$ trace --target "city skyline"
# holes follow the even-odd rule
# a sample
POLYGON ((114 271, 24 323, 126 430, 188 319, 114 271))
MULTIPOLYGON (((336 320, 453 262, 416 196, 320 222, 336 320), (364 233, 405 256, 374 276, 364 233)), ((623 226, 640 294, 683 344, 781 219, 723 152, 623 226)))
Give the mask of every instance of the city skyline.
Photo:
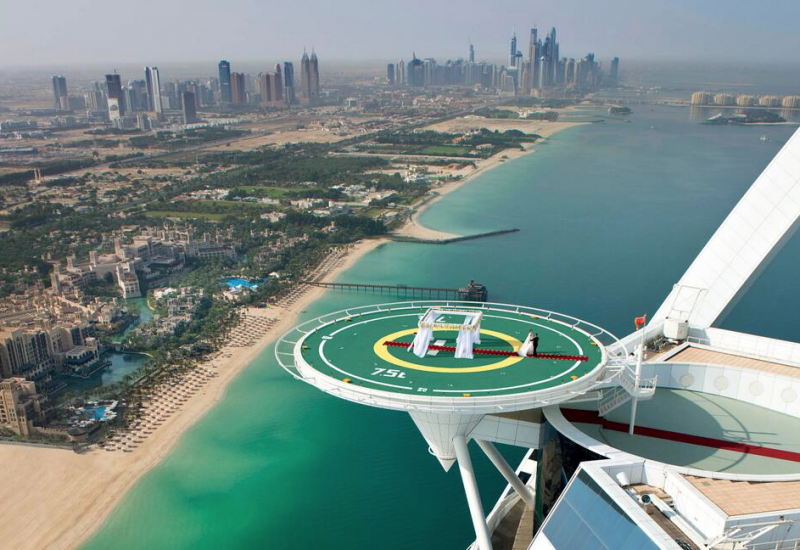
MULTIPOLYGON (((222 7, 199 1, 191 13, 174 6, 158 6, 159 19, 146 15, 157 12, 146 9, 117 18, 113 26, 105 24, 108 12, 94 10, 86 0, 79 0, 62 17, 42 20, 34 7, 16 4, 7 7, 0 23, 0 50, 14 51, 14 56, 3 56, 2 66, 73 65, 78 58, 81 63, 133 63, 151 59, 155 62, 193 62, 224 58, 254 61, 268 51, 270 56, 283 58, 304 47, 326 50, 326 60, 380 61, 392 59, 399 49, 411 49, 438 57, 466 57, 470 42, 481 58, 494 61, 507 57, 507 37, 515 28, 508 18, 498 18, 496 9, 477 2, 469 2, 456 12, 443 4, 427 4, 413 0, 403 7, 408 13, 424 7, 426 17, 417 19, 411 28, 394 23, 396 13, 360 0, 348 0, 334 10, 326 6, 281 6, 268 12, 251 0, 237 0, 222 7), (267 39, 241 39, 245 36, 262 36, 255 29, 273 19, 304 20, 301 33, 294 25, 276 25, 267 39), (152 36, 147 41, 119 40, 128 32, 133 34, 145 24, 152 36), (219 19, 235 21, 235 32, 219 32, 219 19), (28 33, 29 21, 37 21, 38 33, 28 33)), ((601 6, 577 1, 532 7, 516 0, 503 3, 506 10, 534 23, 546 21, 561 30, 572 46, 561 55, 573 56, 593 50, 601 60, 618 55, 627 59, 675 60, 680 59, 731 61, 782 60, 774 54, 800 49, 800 38, 791 27, 792 15, 800 15, 800 6, 786 0, 778 0, 769 12, 752 5, 731 5, 715 1, 697 5, 686 2, 668 5, 663 1, 642 6, 629 0, 616 0, 601 6)), ((516 28, 521 37, 526 29, 516 28)), ((143 0, 144 8, 153 0, 143 0)))

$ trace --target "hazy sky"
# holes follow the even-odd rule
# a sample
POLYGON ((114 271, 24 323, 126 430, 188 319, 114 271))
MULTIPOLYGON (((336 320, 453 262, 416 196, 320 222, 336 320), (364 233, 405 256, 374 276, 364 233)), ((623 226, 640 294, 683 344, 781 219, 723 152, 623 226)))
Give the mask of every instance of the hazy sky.
POLYGON ((523 50, 529 26, 537 25, 541 31, 557 26, 562 55, 577 57, 593 50, 601 60, 617 55, 627 59, 709 59, 798 63, 800 59, 800 0, 293 0, 135 0, 131 2, 90 0, 0 0, 0 66, 53 66, 91 64, 158 63, 223 59, 253 61, 298 58, 304 46, 315 46, 321 60, 342 61, 390 60, 409 57, 413 49, 420 57, 465 57, 469 38, 475 44, 478 59, 503 60, 512 28, 516 28, 523 50))

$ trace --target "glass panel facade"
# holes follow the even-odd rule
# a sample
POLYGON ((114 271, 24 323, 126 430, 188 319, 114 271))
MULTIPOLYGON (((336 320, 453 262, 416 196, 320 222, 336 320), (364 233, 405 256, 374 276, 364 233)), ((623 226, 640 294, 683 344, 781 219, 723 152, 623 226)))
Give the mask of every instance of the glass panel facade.
POLYGON ((625 514, 585 471, 581 470, 548 519, 543 529, 531 547, 536 550, 554 548, 558 550, 658 550, 658 546, 625 514))

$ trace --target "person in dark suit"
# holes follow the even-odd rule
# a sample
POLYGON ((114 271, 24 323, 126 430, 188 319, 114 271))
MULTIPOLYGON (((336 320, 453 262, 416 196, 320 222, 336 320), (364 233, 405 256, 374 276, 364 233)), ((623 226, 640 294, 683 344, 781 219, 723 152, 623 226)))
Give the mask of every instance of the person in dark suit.
POLYGON ((537 351, 538 347, 539 339, 538 333, 536 333, 533 338, 532 340, 533 346, 533 356, 536 357, 537 355, 537 351))

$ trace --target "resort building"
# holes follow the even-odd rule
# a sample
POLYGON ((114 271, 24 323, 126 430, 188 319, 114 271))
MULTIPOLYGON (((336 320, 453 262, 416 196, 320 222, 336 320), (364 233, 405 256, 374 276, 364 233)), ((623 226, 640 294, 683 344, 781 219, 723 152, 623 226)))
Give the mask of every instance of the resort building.
POLYGON ((227 230, 216 229, 213 239, 209 233, 204 233, 201 239, 195 238, 191 229, 177 230, 145 228, 139 237, 134 237, 135 251, 130 251, 134 257, 146 259, 157 258, 165 259, 170 258, 193 258, 204 260, 219 258, 236 258, 236 247, 238 243, 233 237, 232 227, 227 230), (171 249, 170 253, 159 253, 159 250, 171 249), (153 255, 145 257, 146 253, 153 255))
POLYGON ((65 289, 62 293, 53 287, 45 289, 39 285, 29 287, 24 294, 8 296, 0 302, 0 378, 19 377, 35 382, 40 392, 47 393, 60 389, 52 375, 59 372, 83 372, 99 359, 99 347, 94 336, 99 328, 103 327, 112 330, 126 319, 115 298, 105 303, 98 298, 88 301, 80 295, 79 291, 70 292, 65 289))
POLYGON ((142 296, 141 286, 143 280, 153 287, 171 275, 182 270, 186 259, 211 260, 219 258, 236 259, 236 242, 232 236, 232 229, 225 232, 218 229, 213 240, 207 232, 200 240, 194 238, 191 230, 183 231, 149 228, 145 228, 140 234, 133 237, 130 243, 126 243, 119 237, 114 239, 114 254, 102 254, 92 250, 86 262, 79 264, 74 256, 68 256, 64 270, 57 262, 51 274, 51 285, 60 292, 73 288, 83 289, 90 283, 101 281, 111 276, 120 290, 123 298, 133 298, 142 296))
POLYGON ((789 108, 800 108, 800 96, 785 96, 782 101, 782 107, 789 108))
POLYGON ((30 381, 37 382, 44 387, 49 386, 56 364, 52 346, 54 341, 60 344, 61 331, 55 331, 56 338, 51 339, 47 331, 40 329, 5 329, 0 329, 0 377, 21 377, 30 381))
POLYGON ((714 96, 714 105, 721 106, 736 106, 736 95, 728 93, 719 93, 714 96))
POLYGON ((20 436, 29 436, 34 430, 34 423, 43 423, 45 419, 45 409, 48 401, 46 396, 37 393, 35 383, 21 378, 8 378, 0 381, 0 427, 9 430, 20 436))
POLYGON ((117 265, 116 274, 116 279, 121 290, 123 298, 134 298, 142 296, 139 280, 135 272, 131 267, 131 263, 121 263, 117 265))

